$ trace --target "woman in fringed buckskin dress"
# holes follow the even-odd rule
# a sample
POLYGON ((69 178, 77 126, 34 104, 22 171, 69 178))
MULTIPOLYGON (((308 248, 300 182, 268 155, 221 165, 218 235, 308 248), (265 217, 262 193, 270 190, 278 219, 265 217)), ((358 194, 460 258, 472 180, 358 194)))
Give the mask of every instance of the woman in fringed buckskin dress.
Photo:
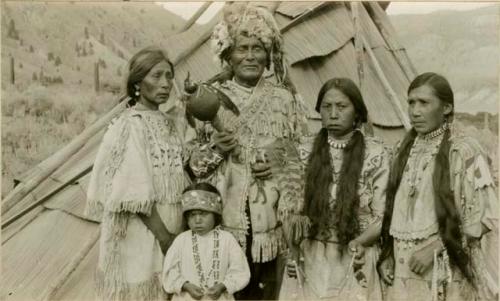
POLYGON ((475 139, 465 135, 452 121, 454 106, 454 97, 450 84, 443 76, 428 72, 415 77, 408 90, 409 116, 413 127, 400 144, 394 158, 387 193, 387 201, 382 233, 383 251, 380 260, 379 272, 387 285, 387 300, 485 300, 498 298, 497 265, 498 250, 496 244, 487 240, 493 239, 497 243, 498 227, 498 208, 495 185, 489 169, 487 155, 475 139))
POLYGON ((182 131, 169 116, 159 110, 159 106, 168 100, 174 74, 173 66, 164 52, 160 48, 150 47, 140 51, 131 58, 127 83, 127 94, 132 98, 127 109, 118 117, 113 120, 104 136, 96 158, 88 189, 87 214, 102 220, 101 227, 100 250, 96 274, 97 294, 102 300, 163 300, 166 296, 163 291, 160 280, 164 255, 174 238, 182 229, 182 218, 180 196, 183 188, 190 183, 184 172, 182 131))

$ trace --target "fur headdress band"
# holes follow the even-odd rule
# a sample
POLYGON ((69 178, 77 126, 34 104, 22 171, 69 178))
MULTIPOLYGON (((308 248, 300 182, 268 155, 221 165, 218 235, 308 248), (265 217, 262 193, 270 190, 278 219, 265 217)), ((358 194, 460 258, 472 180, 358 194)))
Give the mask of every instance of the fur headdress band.
POLYGON ((211 46, 217 60, 224 64, 224 56, 228 49, 234 46, 237 36, 256 37, 261 41, 268 54, 273 65, 274 72, 278 82, 282 82, 285 77, 285 71, 283 59, 283 40, 279 29, 273 16, 266 8, 260 7, 244 2, 234 2, 225 5, 223 11, 223 20, 215 26, 214 30, 211 37, 211 46))

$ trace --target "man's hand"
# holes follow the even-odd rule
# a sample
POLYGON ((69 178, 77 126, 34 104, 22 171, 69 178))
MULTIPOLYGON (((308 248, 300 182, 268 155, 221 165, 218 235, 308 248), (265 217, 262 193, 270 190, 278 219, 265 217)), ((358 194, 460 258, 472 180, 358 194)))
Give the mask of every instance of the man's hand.
POLYGON ((386 284, 391 286, 393 284, 394 276, 394 260, 392 256, 383 261, 378 268, 379 275, 380 275, 382 279, 386 284))
POLYGON ((225 285, 221 283, 218 283, 208 289, 206 293, 207 296, 213 300, 215 300, 219 299, 219 298, 226 289, 225 285))
POLYGON ((271 164, 268 162, 260 162, 252 164, 251 163, 252 174, 255 178, 264 180, 270 178, 272 175, 271 168, 271 164))
POLYGON ((199 300, 203 297, 204 293, 203 289, 189 282, 185 282, 183 285, 181 290, 184 291, 188 292, 189 295, 193 298, 197 300, 199 300))
POLYGON ((219 132, 215 132, 213 136, 213 138, 216 149, 217 152, 224 155, 230 152, 236 148, 238 144, 234 134, 230 131, 223 131, 219 132))

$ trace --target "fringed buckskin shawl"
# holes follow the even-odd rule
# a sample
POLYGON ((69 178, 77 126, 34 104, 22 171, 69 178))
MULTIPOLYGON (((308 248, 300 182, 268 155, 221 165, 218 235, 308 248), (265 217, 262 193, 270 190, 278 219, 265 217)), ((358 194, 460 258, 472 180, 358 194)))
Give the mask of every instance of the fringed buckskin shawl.
MULTIPOLYGON (((286 248, 285 237, 300 236, 300 231, 307 228, 307 219, 299 215, 302 204, 300 169, 302 168, 295 145, 298 136, 307 131, 307 126, 305 106, 297 100, 285 89, 262 78, 254 89, 245 88, 232 81, 213 84, 229 96, 241 112, 240 117, 227 110, 219 110, 219 116, 225 128, 234 131, 239 142, 240 156, 232 155, 220 164, 215 176, 218 188, 222 195, 223 203, 223 228, 232 233, 241 245, 246 249, 246 236, 251 222, 253 240, 251 244, 252 258, 254 262, 266 262, 273 259, 286 248), (273 177, 269 180, 255 180, 251 173, 251 162, 255 161, 263 152, 267 154, 272 165, 273 177), (250 217, 246 216, 245 208, 248 198, 250 217)), ((190 166, 197 177, 202 177, 214 169, 215 164, 208 168, 210 155, 205 148, 207 160, 200 159, 200 154, 193 154, 190 166)))
POLYGON ((125 111, 117 118, 113 120, 104 137, 96 158, 88 189, 86 212, 90 218, 101 220, 101 230, 100 251, 96 279, 99 297, 108 300, 154 300, 163 298, 163 293, 159 279, 162 269, 163 256, 159 244, 137 215, 139 213, 149 215, 153 205, 157 206, 158 213, 170 233, 176 234, 181 231, 181 214, 180 193, 190 183, 184 172, 183 150, 181 138, 172 121, 161 111, 140 111, 130 108, 125 111))

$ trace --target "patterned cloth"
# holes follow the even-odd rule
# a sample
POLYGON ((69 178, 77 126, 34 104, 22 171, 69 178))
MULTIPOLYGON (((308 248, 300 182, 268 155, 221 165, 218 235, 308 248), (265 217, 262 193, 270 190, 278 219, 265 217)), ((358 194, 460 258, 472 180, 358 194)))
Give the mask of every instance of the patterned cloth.
POLYGON ((251 244, 253 262, 266 262, 272 260, 286 247, 283 227, 289 234, 302 227, 291 226, 306 223, 297 213, 297 206, 301 202, 300 187, 301 186, 299 173, 293 170, 301 168, 295 144, 296 138, 308 129, 305 117, 305 106, 294 98, 288 91, 263 79, 253 89, 245 88, 232 81, 214 85, 230 97, 241 112, 240 116, 236 116, 229 110, 219 110, 219 117, 224 128, 234 131, 239 143, 238 151, 233 151, 228 159, 217 161, 212 149, 208 147, 193 152, 190 162, 191 171, 199 178, 209 177, 212 172, 212 180, 222 194, 223 204, 223 228, 234 235, 241 245, 246 248, 246 236, 251 222, 253 240, 251 244), (266 154, 272 166, 273 177, 269 180, 255 180, 251 174, 251 163, 261 158, 266 154), (247 199, 250 207, 250 216, 246 216, 245 209, 247 199))
POLYGON ((159 111, 141 111, 131 108, 126 110, 112 122, 104 136, 96 158, 88 189, 86 214, 95 219, 102 219, 101 228, 100 250, 97 271, 98 296, 106 300, 154 300, 163 299, 164 295, 159 278, 162 269, 163 255, 156 239, 139 217, 138 213, 149 215, 154 204, 169 233, 177 234, 181 232, 182 219, 180 197, 183 188, 189 184, 189 180, 184 171, 182 139, 183 135, 167 115, 159 111))
MULTIPOLYGON (((320 230, 314 238, 304 239, 300 245, 301 255, 304 259, 299 266, 304 289, 300 296, 306 299, 347 300, 382 300, 382 294, 380 282, 376 267, 376 263, 378 259, 379 249, 377 245, 365 248, 365 263, 362 270, 367 281, 365 288, 356 280, 352 267, 352 257, 347 253, 342 255, 339 251, 336 233, 332 218, 330 226, 326 229, 320 230)), ((389 171, 389 153, 387 148, 377 139, 365 136, 366 149, 360 178, 358 184, 358 193, 360 197, 360 204, 358 212, 361 233, 370 227, 380 227, 385 205, 385 194, 389 171)), ((333 177, 334 182, 331 188, 331 198, 330 209, 334 209, 336 190, 343 158, 343 149, 330 147, 330 151, 334 173, 333 177)), ((312 140, 301 147, 302 159, 307 162, 312 146, 312 140)))
POLYGON ((434 268, 421 275, 413 274, 408 265, 408 261, 414 252, 439 239, 437 219, 434 206, 435 199, 432 182, 436 154, 444 135, 427 139, 417 136, 413 146, 396 196, 390 233, 394 238, 395 276, 394 284, 388 288, 388 300, 408 299, 413 300, 463 300, 488 299, 486 292, 498 294, 497 247, 495 252, 480 245, 493 246, 488 240, 498 235, 498 204, 495 186, 487 162, 487 156, 477 141, 471 137, 464 136, 455 125, 451 130, 450 171, 452 188, 457 208, 461 217, 463 238, 462 244, 471 255, 473 272, 479 287, 479 292, 474 291, 454 265, 449 264, 446 251, 435 255, 434 268), (483 226, 492 232, 482 237, 481 235, 483 226))
MULTIPOLYGON (((206 285, 210 287, 217 283, 223 283, 227 290, 218 300, 234 300, 233 294, 246 286, 250 277, 250 270, 244 252, 230 233, 222 230, 217 230, 219 234, 218 242, 219 246, 219 277, 215 280, 214 273, 210 273, 214 259, 212 255, 215 244, 214 235, 216 231, 213 230, 202 236, 196 234, 197 239, 199 254, 202 270, 208 275, 206 285)), ((167 293, 175 294, 172 300, 193 300, 190 295, 186 292, 181 291, 183 284, 187 281, 202 288, 197 270, 193 250, 192 230, 189 230, 182 233, 177 237, 168 251, 165 259, 163 273, 163 286, 167 293)), ((209 300, 208 296, 204 296, 202 300, 209 300)))

